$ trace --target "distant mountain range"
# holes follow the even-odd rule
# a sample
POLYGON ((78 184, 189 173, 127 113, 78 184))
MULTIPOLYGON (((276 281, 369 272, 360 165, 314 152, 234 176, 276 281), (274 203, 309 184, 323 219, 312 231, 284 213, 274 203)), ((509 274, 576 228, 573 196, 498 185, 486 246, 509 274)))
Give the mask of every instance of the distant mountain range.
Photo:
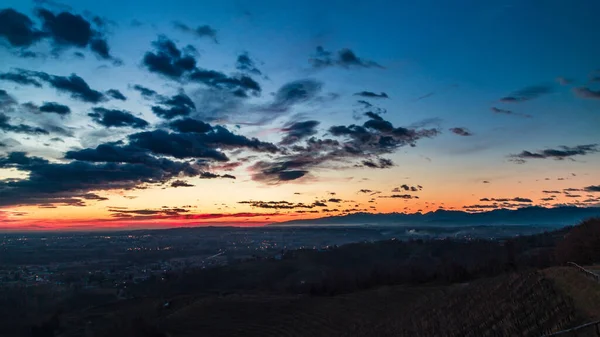
POLYGON ((600 207, 558 207, 554 208, 534 207, 527 207, 514 210, 500 209, 478 213, 470 213, 462 211, 441 210, 425 213, 356 213, 339 216, 332 216, 313 219, 295 220, 270 224, 269 226, 339 226, 346 225, 353 226, 357 225, 378 226, 452 226, 475 225, 532 225, 559 226, 574 225, 585 219, 593 217, 600 217, 600 207))

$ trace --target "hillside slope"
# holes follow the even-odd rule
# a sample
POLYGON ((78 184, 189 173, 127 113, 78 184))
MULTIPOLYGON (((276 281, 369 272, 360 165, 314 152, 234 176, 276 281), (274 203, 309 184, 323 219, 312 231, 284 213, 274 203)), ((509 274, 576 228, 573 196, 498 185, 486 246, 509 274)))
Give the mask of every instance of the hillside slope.
POLYGON ((329 297, 295 296, 291 295, 239 294, 193 298, 180 297, 169 301, 171 308, 157 311, 158 300, 151 305, 146 301, 135 310, 130 309, 116 310, 94 322, 87 334, 94 337, 115 336, 170 336, 174 337, 209 336, 433 336, 443 332, 447 336, 537 336, 575 326, 587 322, 590 318, 585 310, 580 310, 574 301, 541 272, 527 272, 503 275, 498 277, 478 280, 470 283, 447 286, 394 286, 329 297), (134 311, 146 321, 141 323, 132 316, 134 311))

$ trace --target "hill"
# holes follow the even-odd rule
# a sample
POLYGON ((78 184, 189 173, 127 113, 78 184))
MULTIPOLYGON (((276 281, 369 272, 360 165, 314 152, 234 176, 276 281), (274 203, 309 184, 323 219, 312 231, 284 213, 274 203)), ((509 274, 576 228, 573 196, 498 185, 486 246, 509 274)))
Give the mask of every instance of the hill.
POLYGON ((564 226, 582 221, 588 218, 600 217, 600 207, 564 207, 546 208, 537 206, 520 208, 515 210, 499 209, 477 213, 472 213, 461 211, 441 210, 425 213, 360 213, 356 213, 338 216, 324 217, 313 219, 294 220, 269 224, 269 226, 298 226, 357 225, 401 226, 405 225, 418 226, 435 226, 488 225, 541 225, 564 226))
POLYGON ((221 267, 185 271, 181 273, 166 273, 161 277, 128 287, 126 299, 84 308, 78 305, 82 298, 63 299, 61 309, 33 328, 42 332, 31 336, 86 337, 269 336, 434 336, 444 332, 444 336, 537 336, 574 327, 598 318, 597 302, 600 291, 600 285, 572 267, 561 267, 565 259, 578 263, 598 262, 597 248, 600 244, 600 219, 591 219, 575 227, 545 233, 502 240, 392 240, 350 244, 325 250, 300 250, 286 252, 280 259, 262 259, 240 262, 221 267))
MULTIPOLYGON (((175 337, 218 336, 433 336, 443 332, 445 336, 537 336, 586 323, 590 317, 545 274, 538 272, 524 272, 477 280, 472 282, 447 286, 390 286, 331 297, 318 297, 291 295, 255 294, 233 294, 217 296, 191 297, 178 297, 168 300, 170 309, 159 309, 164 300, 140 300, 136 307, 129 304, 120 308, 86 315, 85 320, 91 321, 87 328, 93 337, 124 336, 170 336, 175 337)), ((82 331, 77 330, 60 336, 75 336, 82 331)), ((575 278, 584 277, 576 274, 575 278)))

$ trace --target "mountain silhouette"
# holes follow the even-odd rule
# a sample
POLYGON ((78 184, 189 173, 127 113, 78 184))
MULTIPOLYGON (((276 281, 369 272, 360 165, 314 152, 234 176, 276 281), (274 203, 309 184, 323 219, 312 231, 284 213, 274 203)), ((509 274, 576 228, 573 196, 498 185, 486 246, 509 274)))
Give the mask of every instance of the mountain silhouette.
POLYGON ((434 225, 460 226, 465 225, 549 225, 562 226, 571 225, 588 218, 600 217, 600 207, 574 207, 570 206, 549 208, 535 206, 522 208, 514 210, 500 209, 478 213, 471 213, 462 211, 446 210, 440 210, 424 213, 354 213, 345 215, 324 217, 313 219, 294 220, 269 224, 269 226, 302 226, 307 225, 311 226, 326 225, 375 225, 388 226, 419 225, 425 226, 434 225))

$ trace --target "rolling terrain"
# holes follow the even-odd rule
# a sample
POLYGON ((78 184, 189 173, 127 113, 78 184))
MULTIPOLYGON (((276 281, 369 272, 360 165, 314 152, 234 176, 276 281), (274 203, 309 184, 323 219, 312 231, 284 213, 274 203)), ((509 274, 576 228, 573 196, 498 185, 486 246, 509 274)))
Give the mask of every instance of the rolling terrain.
MULTIPOLYGON (((258 293, 176 297, 171 299, 140 299, 94 310, 72 318, 73 329, 58 336, 77 336, 86 330, 89 336, 99 337, 118 336, 169 336, 176 337, 209 336, 434 336, 443 331, 445 336, 537 336, 582 324, 594 318, 594 314, 579 302, 582 294, 573 297, 562 285, 557 285, 556 280, 564 275, 574 282, 584 283, 588 281, 584 276, 567 268, 552 268, 541 272, 514 273, 447 286, 388 286, 335 296, 273 295, 258 293), (85 322, 86 328, 77 327, 76 321, 85 322)), ((600 284, 592 288, 586 288, 586 292, 600 291, 600 284)))
POLYGON ((64 300, 44 317, 40 316, 32 328, 34 337, 134 337, 245 336, 539 336, 579 326, 599 319, 600 283, 567 262, 591 266, 599 261, 600 223, 593 219, 576 226, 556 231, 504 240, 391 240, 350 244, 321 251, 305 250, 289 251, 278 259, 256 259, 214 268, 172 273, 130 287, 122 299, 95 303, 91 306, 80 306, 80 296, 64 300))

